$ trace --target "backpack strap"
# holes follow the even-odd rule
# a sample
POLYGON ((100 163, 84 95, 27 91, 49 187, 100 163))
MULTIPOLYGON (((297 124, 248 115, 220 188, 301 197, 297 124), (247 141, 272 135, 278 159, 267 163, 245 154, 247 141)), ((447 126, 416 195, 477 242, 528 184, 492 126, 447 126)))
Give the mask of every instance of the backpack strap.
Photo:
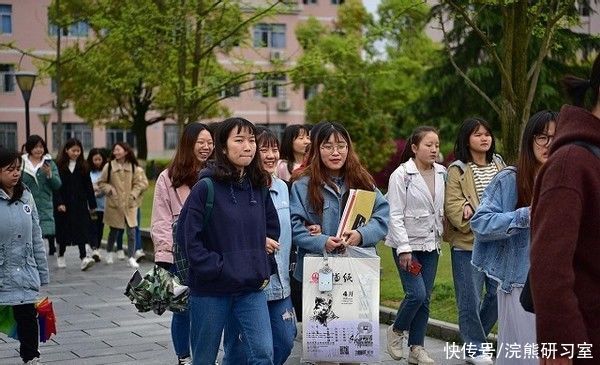
POLYGON ((600 147, 590 143, 583 141, 575 141, 570 144, 572 144, 577 145, 584 148, 593 154, 597 157, 600 158, 600 147))

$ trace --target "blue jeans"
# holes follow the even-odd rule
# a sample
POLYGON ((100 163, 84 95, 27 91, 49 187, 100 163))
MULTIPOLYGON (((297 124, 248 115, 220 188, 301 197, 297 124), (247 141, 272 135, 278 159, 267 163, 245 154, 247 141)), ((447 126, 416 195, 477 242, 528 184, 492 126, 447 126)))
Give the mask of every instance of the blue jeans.
POLYGON ((246 340, 248 364, 256 365, 273 365, 273 342, 270 327, 269 313, 266 296, 262 291, 228 296, 213 296, 191 295, 189 301, 190 320, 191 328, 190 334, 193 365, 214 365, 216 360, 223 330, 228 320, 235 319, 240 327, 240 335, 246 340))
POLYGON ((487 342, 487 336, 496 322, 498 317, 497 296, 497 282, 476 269, 471 263, 472 251, 465 251, 452 249, 451 253, 452 269, 459 320, 459 329, 463 343, 473 345, 473 349, 480 349, 482 343, 487 342), (481 297, 485 285, 485 292, 482 299, 481 297))
POLYGON ((408 346, 419 345, 423 347, 429 315, 429 305, 435 277, 437 270, 439 254, 435 251, 428 252, 422 251, 412 251, 412 257, 418 261, 422 266, 421 272, 416 276, 399 267, 398 257, 395 249, 392 249, 394 260, 399 273, 405 295, 404 299, 399 307, 396 319, 393 325, 396 331, 409 331, 408 346))
POLYGON ((171 332, 172 340, 175 352, 179 359, 181 358, 190 356, 190 317, 189 310, 181 312, 173 312, 172 319, 171 328, 171 332))
MULTIPOLYGON (((291 297, 289 297, 279 300, 268 301, 269 312, 273 342, 274 364, 279 365, 284 364, 293 349, 295 337, 297 333, 296 324, 296 319, 293 306, 291 301, 291 297)), ((246 353, 247 349, 246 342, 240 335, 238 322, 232 319, 227 323, 224 333, 224 352, 223 365, 228 365, 247 364, 247 359, 246 353)))

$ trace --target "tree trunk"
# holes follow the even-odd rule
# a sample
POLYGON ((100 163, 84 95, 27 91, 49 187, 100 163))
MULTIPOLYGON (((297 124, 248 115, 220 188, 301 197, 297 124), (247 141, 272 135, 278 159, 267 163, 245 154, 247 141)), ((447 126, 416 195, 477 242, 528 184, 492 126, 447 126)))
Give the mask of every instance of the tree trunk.
POLYGON ((146 113, 135 113, 132 126, 132 130, 136 138, 137 146, 137 158, 141 160, 146 160, 148 155, 147 140, 146 134, 147 124, 145 116, 146 113))
POLYGON ((185 95, 186 89, 185 85, 187 53, 186 50, 187 44, 186 40, 187 36, 186 4, 186 0, 181 0, 179 6, 181 7, 177 26, 177 38, 178 64, 177 68, 178 72, 178 76, 176 92, 176 103, 177 123, 179 127, 179 133, 182 134, 186 123, 185 110, 185 95))

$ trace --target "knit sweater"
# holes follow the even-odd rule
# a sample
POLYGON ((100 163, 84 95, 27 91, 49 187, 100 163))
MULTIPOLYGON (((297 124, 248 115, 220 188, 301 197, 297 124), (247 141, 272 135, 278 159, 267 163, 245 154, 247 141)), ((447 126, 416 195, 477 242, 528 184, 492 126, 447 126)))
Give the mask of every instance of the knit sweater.
MULTIPOLYGON (((531 286, 536 315, 538 343, 575 344, 575 348, 582 343, 594 344, 591 349, 595 359, 588 362, 597 364, 600 359, 600 159, 582 147, 573 145, 573 141, 584 141, 600 146, 600 120, 584 109, 564 105, 559 115, 555 138, 550 151, 550 157, 538 175, 532 205, 532 215, 531 286)), ((589 363, 576 358, 574 363, 589 363)))

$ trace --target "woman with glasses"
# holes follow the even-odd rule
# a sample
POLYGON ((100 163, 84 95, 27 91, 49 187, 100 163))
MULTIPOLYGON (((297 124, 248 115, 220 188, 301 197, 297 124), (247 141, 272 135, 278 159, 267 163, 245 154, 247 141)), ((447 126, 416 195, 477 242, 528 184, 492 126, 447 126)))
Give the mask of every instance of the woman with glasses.
POLYGON ((495 139, 490 125, 482 118, 469 118, 462 123, 454 147, 455 160, 448 168, 448 174, 445 199, 445 215, 448 223, 443 239, 451 244, 451 257, 453 277, 458 313, 459 330, 464 343, 474 350, 465 354, 467 362, 473 364, 493 364, 490 355, 481 353, 481 347, 497 320, 496 282, 473 268, 471 264, 473 244, 473 235, 470 224, 472 216, 479 205, 482 193, 492 179, 505 165, 501 157, 495 153, 495 139))
POLYGON ((292 185, 290 201, 290 207, 292 230, 292 242, 298 246, 298 260, 294 276, 298 281, 302 281, 303 271, 303 259, 306 254, 317 254, 322 255, 324 251, 330 253, 343 251, 348 246, 373 247, 386 236, 389 216, 389 207, 387 201, 376 187, 373 178, 361 164, 354 150, 349 133, 340 123, 327 123, 322 125, 315 140, 314 152, 309 163, 300 176, 292 185), (337 232, 344 206, 344 200, 350 189, 358 189, 376 191, 376 197, 371 217, 365 226, 344 232, 338 237, 337 232), (315 234, 308 227, 317 224, 321 226, 321 234, 315 234))
POLYGON ((425 334, 429 315, 429 305, 437 268, 443 227, 446 168, 435 162, 439 154, 439 137, 436 129, 428 126, 422 126, 415 129, 409 138, 400 159, 401 165, 390 175, 388 195, 390 210, 390 218, 389 233, 384 244, 391 247, 394 259, 402 284, 405 296, 398 310, 395 322, 387 330, 387 351, 395 361, 404 358, 404 342, 407 341, 409 349, 408 364, 435 364, 424 347, 425 334))
MULTIPOLYGON (((549 111, 541 111, 531 117, 524 128, 517 166, 504 169, 495 176, 483 193, 480 205, 471 220, 471 226, 475 237, 472 258, 473 265, 497 283, 498 287, 497 301, 499 330, 497 343, 501 346, 516 343, 523 346, 536 344, 535 315, 524 310, 519 300, 529 269, 530 235, 530 209, 532 202, 534 182, 539 171, 547 160, 556 125, 557 113, 549 111)), ((509 358, 511 352, 498 350, 496 364, 537 364, 539 359, 526 359, 524 355, 519 359, 509 358)))

